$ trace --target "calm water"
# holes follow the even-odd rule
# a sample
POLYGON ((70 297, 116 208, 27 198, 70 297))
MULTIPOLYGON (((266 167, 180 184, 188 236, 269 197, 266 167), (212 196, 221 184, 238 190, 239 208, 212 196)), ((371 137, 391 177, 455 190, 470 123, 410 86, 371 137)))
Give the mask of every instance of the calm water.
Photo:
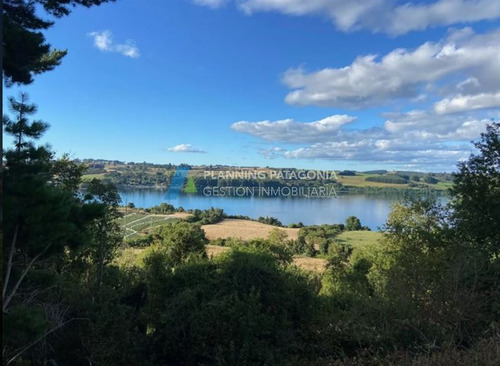
MULTIPOLYGON (((186 209, 209 209, 210 207, 221 208, 229 215, 245 215, 255 219, 261 216, 272 216, 277 218, 285 225, 301 221, 307 225, 331 223, 344 223, 346 218, 351 215, 357 216, 361 221, 362 225, 369 227, 373 230, 377 230, 384 224, 391 209, 391 204, 403 199, 397 196, 357 195, 344 195, 337 198, 267 198, 251 197, 247 198, 233 197, 209 197, 198 195, 183 195, 175 200, 165 200, 166 191, 156 189, 120 190, 123 204, 133 202, 136 207, 150 208, 163 202, 167 202, 177 207, 181 206, 186 209)), ((447 198, 443 197, 439 199, 446 202, 447 198)))

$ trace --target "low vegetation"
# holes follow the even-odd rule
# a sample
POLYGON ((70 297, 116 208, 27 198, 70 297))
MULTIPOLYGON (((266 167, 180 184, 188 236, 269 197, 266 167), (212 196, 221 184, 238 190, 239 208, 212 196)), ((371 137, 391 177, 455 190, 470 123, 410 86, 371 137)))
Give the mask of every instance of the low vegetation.
POLYGON ((149 231, 143 248, 123 247, 124 227, 129 230, 156 215, 128 207, 124 216, 115 186, 94 178, 82 195, 79 190, 84 168, 65 157, 56 161, 48 148, 34 143, 48 127, 44 122, 27 119, 36 110, 23 99, 10 101, 16 119, 5 118, 6 132, 15 139, 15 147, 5 152, 3 245, 3 362, 8 365, 163 365, 377 365, 381 364, 422 365, 496 365, 499 355, 500 275, 500 123, 491 123, 476 146, 477 154, 460 163, 454 181, 452 202, 445 208, 428 199, 412 200, 394 207, 381 234, 374 236, 353 216, 344 224, 286 228, 255 222, 248 223, 269 228, 266 238, 225 238, 218 255, 208 255, 206 227, 224 226, 224 213, 215 209, 194 213, 191 219, 167 221, 149 231), (296 267, 305 252, 308 263, 321 263, 316 272, 296 267))

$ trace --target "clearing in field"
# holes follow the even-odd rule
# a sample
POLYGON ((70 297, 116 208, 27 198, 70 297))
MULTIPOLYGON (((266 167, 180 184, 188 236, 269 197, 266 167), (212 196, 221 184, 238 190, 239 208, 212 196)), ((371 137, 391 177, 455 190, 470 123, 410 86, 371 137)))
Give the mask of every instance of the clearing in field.
POLYGON ((266 239, 271 231, 277 228, 286 232, 289 239, 297 239, 299 229, 293 228, 283 228, 248 220, 234 219, 226 219, 216 224, 204 225, 202 227, 208 240, 213 240, 217 239, 238 238, 244 240, 249 240, 257 238, 261 238, 266 239))
POLYGON ((129 238, 138 235, 147 229, 155 228, 164 224, 168 221, 175 219, 185 219, 191 214, 184 212, 178 212, 171 214, 148 214, 140 212, 133 212, 135 213, 128 214, 119 219, 118 221, 121 227, 125 233, 124 238, 129 238))
POLYGON ((376 245, 377 243, 383 236, 382 232, 370 231, 345 231, 335 237, 341 244, 345 244, 351 246, 355 249, 362 249, 360 248, 376 245))
MULTIPOLYGON (((143 266, 142 261, 146 252, 144 248, 126 248, 121 251, 115 259, 114 263, 122 267, 143 266)), ((298 257, 294 257, 293 263, 298 267, 308 271, 321 272, 325 271, 326 260, 320 258, 298 257)), ((232 249, 231 248, 207 244, 206 247, 206 251, 209 258, 217 257, 219 255, 232 249)))

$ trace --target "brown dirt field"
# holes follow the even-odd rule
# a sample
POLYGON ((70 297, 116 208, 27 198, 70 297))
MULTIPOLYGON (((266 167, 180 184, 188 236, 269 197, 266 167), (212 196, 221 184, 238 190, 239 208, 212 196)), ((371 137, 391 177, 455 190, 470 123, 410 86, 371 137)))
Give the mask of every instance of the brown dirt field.
POLYGON ((296 266, 301 268, 305 270, 317 272, 324 272, 327 261, 324 259, 319 258, 301 257, 294 257, 293 262, 296 266))
MULTIPOLYGON (((318 272, 322 272, 325 270, 325 266, 327 261, 325 259, 304 257, 294 257, 293 262, 296 266, 304 270, 318 272)), ((217 256, 231 249, 229 247, 225 247, 213 245, 206 245, 206 251, 209 258, 217 256)))
POLYGON ((226 219, 219 223, 207 225, 203 225, 202 227, 208 240, 214 240, 219 238, 226 239, 231 237, 235 238, 239 238, 243 240, 250 240, 256 238, 267 238, 269 234, 272 230, 277 228, 286 232, 290 240, 291 239, 297 239, 299 229, 293 228, 279 228, 275 226, 260 223, 255 221, 236 219, 226 219))
POLYGON ((180 219, 185 219, 191 215, 192 214, 190 214, 186 212, 175 212, 175 213, 164 215, 153 215, 156 216, 161 216, 172 217, 180 219))
POLYGON ((213 256, 217 256, 231 249, 227 247, 218 246, 214 245, 206 245, 206 251, 209 258, 213 256))

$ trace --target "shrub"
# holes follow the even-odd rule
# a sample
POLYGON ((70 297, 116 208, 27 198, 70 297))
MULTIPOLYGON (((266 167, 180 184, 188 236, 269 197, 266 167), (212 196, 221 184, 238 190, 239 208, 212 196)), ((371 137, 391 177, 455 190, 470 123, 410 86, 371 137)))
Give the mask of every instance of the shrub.
POLYGON ((153 287, 156 290, 147 296, 157 300, 151 303, 149 319, 151 357, 165 364, 187 365, 204 364, 208 365, 223 364, 245 365, 256 364, 276 364, 292 353, 299 349, 299 336, 311 313, 314 298, 306 277, 293 270, 283 270, 272 256, 254 248, 240 248, 222 255, 213 261, 196 263, 183 266, 153 287))
POLYGON ((435 178, 429 175, 425 175, 423 178, 426 183, 431 184, 437 184, 439 182, 438 179, 435 178))
POLYGON ((213 207, 209 209, 202 211, 198 209, 193 210, 191 216, 186 220, 189 222, 196 222, 201 225, 214 224, 219 222, 226 218, 227 216, 222 209, 214 208, 213 207))
POLYGON ((355 176, 357 172, 349 170, 343 170, 345 171, 340 171, 338 174, 341 176, 355 176))
POLYGON ((355 231, 362 230, 362 228, 360 220, 355 216, 350 216, 346 218, 346 223, 345 227, 347 231, 355 231))
POLYGON ((272 217, 259 217, 257 220, 258 222, 270 225, 281 227, 283 226, 281 222, 281 221, 276 218, 272 217))

